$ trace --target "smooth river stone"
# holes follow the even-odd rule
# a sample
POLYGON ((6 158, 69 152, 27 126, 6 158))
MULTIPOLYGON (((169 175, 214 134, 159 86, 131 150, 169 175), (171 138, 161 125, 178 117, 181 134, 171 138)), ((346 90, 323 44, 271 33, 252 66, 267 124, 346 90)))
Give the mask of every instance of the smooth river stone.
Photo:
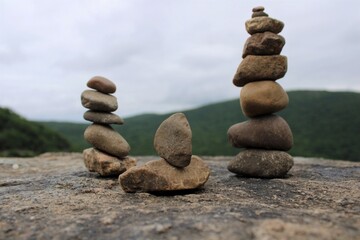
POLYGON ((242 57, 244 58, 248 55, 278 55, 281 53, 282 49, 285 44, 285 40, 282 36, 269 32, 265 32, 263 33, 259 33, 255 34, 248 38, 244 46, 243 53, 242 57))
POLYGON ((96 111, 111 112, 116 111, 118 107, 117 98, 114 96, 102 93, 97 91, 91 90, 85 90, 81 95, 81 99, 82 105, 86 108, 96 111))
POLYGON ((183 113, 177 113, 172 115, 161 123, 155 134, 154 141, 154 147, 159 156, 165 159, 170 165, 177 167, 185 167, 189 165, 191 160, 192 152, 192 134, 190 126, 188 121, 186 117, 183 113))
POLYGON ((118 176, 132 167, 136 166, 136 159, 129 157, 127 157, 120 159, 116 157, 112 156, 93 148, 88 148, 83 151, 84 162, 87 169, 91 172, 96 172, 105 177, 114 176, 118 176))
POLYGON ((277 34, 281 32, 284 26, 284 23, 276 19, 265 16, 258 16, 260 17, 255 17, 247 21, 246 21, 245 25, 247 32, 251 35, 256 34, 254 33, 271 32, 277 34))
POLYGON ((84 135, 85 140, 94 146, 94 147, 111 155, 122 158, 126 157, 129 153, 130 147, 126 140, 117 132, 109 125, 102 125, 94 123, 86 128, 84 135))
POLYGON ((229 140, 233 147, 240 148, 257 148, 271 150, 276 150, 287 151, 292 148, 293 142, 293 136, 291 130, 289 126, 285 120, 279 116, 275 115, 266 115, 259 117, 250 119, 250 120, 233 125, 229 128, 227 134, 229 140))
POLYGON ((229 163, 228 168, 229 171, 240 175, 248 177, 267 178, 271 178, 284 177, 294 164, 293 157, 287 153, 282 151, 265 150, 253 149, 248 149, 241 152, 229 163))
POLYGON ((87 120, 95 123, 104 124, 116 124, 120 125, 124 124, 124 122, 122 118, 117 115, 112 113, 102 112, 98 112, 90 110, 88 111, 86 111, 83 116, 85 120, 87 120))
POLYGON ((261 17, 266 16, 266 17, 270 16, 266 13, 262 11, 256 11, 258 12, 254 12, 251 17, 253 18, 257 17, 261 17))
POLYGON ((289 100, 287 93, 284 90, 278 83, 271 81, 260 81, 256 82, 252 82, 247 84, 241 89, 240 96, 240 103, 243 113, 248 117, 254 117, 266 114, 269 114, 277 112, 287 107, 289 100))
POLYGON ((139 191, 144 192, 160 192, 167 191, 190 190, 202 187, 208 179, 210 174, 210 170, 206 163, 198 156, 193 156, 190 165, 184 168, 177 168, 168 164, 166 160, 162 159, 148 162, 144 165, 134 167, 119 176, 119 181, 122 187, 125 192, 135 192, 139 191))
POLYGON ((241 87, 250 82, 266 80, 272 80, 274 81, 283 77, 287 71, 287 56, 278 55, 262 56, 249 55, 243 59, 239 66, 235 75, 233 79, 233 84, 236 86, 241 87))
POLYGON ((88 87, 94 89, 98 91, 106 94, 110 93, 114 93, 116 91, 116 87, 115 83, 114 83, 108 79, 100 76, 95 76, 88 81, 87 84, 88 87))

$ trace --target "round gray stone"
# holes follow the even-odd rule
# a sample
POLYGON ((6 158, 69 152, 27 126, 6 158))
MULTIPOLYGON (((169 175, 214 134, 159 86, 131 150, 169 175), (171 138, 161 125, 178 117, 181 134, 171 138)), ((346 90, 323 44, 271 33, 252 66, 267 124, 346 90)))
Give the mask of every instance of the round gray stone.
POLYGON ((130 147, 126 140, 117 132, 109 125, 102 125, 94 123, 86 128, 84 135, 85 140, 92 144, 96 148, 105 152, 111 155, 122 158, 126 157, 129 153, 130 147))
POLYGON ((246 177, 267 178, 275 178, 284 177, 294 164, 293 157, 287 153, 282 151, 263 150, 257 149, 248 149, 241 152, 229 163, 228 168, 229 171, 246 177))
POLYGON ((289 126, 285 120, 279 116, 275 115, 267 115, 259 117, 253 118, 247 121, 236 124, 230 127, 228 131, 228 138, 233 147, 240 148, 257 148, 271 150, 276 150, 287 151, 292 148, 293 142, 293 136, 291 130, 289 126))
POLYGON ((96 91, 92 90, 85 90, 81 95, 81 99, 82 105, 86 108, 96 111, 111 112, 116 111, 118 107, 117 98, 114 96, 96 91))

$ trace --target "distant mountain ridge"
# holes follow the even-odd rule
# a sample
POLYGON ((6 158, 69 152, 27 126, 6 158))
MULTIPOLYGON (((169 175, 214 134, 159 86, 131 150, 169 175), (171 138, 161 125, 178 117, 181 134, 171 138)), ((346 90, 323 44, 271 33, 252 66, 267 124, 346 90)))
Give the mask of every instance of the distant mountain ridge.
MULTIPOLYGON (((316 157, 345 160, 360 161, 360 143, 359 139, 360 129, 360 93, 350 92, 304 91, 289 91, 290 104, 286 109, 276 114, 282 116, 289 124, 294 134, 294 147, 289 151, 293 156, 316 157)), ((193 136, 193 153, 199 155, 235 155, 241 150, 231 147, 227 140, 227 130, 232 125, 246 120, 241 111, 239 100, 235 99, 184 111, 191 125, 193 136)), ((145 114, 125 119, 125 125, 115 127, 127 140, 132 148, 131 155, 156 155, 153 146, 153 138, 156 130, 162 121, 173 113, 166 114, 145 114)), ((63 123, 59 122, 42 122, 47 126, 60 133, 72 143, 72 150, 79 151, 89 146, 83 138, 83 133, 88 124, 63 123)))

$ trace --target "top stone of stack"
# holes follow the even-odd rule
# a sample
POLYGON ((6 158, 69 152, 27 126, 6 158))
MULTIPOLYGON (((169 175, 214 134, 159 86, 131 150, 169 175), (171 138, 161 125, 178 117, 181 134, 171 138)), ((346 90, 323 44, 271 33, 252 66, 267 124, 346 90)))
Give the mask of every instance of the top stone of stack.
POLYGON ((277 34, 281 32, 284 26, 284 23, 276 19, 271 18, 264 12, 264 7, 259 6, 254 8, 253 9, 252 19, 248 20, 245 24, 247 32, 251 35, 258 33, 269 32, 271 32, 277 34))
POLYGON ((99 76, 95 76, 88 81, 87 85, 88 87, 96 90, 102 93, 108 94, 113 93, 115 93, 116 89, 116 85, 111 81, 106 78, 99 76))

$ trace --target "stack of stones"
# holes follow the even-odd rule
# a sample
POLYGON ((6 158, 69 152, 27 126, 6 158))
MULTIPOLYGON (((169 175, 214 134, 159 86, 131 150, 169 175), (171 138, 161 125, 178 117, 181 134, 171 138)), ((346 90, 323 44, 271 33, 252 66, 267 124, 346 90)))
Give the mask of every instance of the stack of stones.
POLYGON ((119 176, 119 181, 124 191, 129 192, 134 192, 138 191, 147 192, 161 192, 166 191, 189 190, 195 189, 204 185, 209 178, 210 170, 203 160, 200 157, 192 155, 192 132, 188 121, 183 113, 177 113, 172 115, 161 124, 157 130, 154 139, 154 147, 161 159, 157 160, 151 161, 142 166, 132 168, 119 176))
POLYGON ((84 113, 84 119, 94 123, 85 129, 84 138, 94 147, 83 150, 84 162, 89 171, 98 173, 102 176, 117 176, 124 172, 128 169, 136 165, 136 160, 127 156, 130 150, 130 146, 124 138, 109 125, 112 124, 116 124, 120 125, 124 123, 120 117, 112 112, 116 111, 118 107, 117 98, 110 94, 116 92, 116 85, 111 81, 103 77, 96 76, 90 79, 87 84, 88 87, 95 90, 85 90, 81 95, 81 102, 84 107, 89 109, 91 109, 84 113))
POLYGON ((252 19, 246 22, 246 30, 251 35, 246 41, 242 55, 243 59, 238 68, 233 80, 234 85, 242 87, 240 95, 240 102, 243 113, 251 119, 247 121, 236 124, 230 127, 228 131, 228 136, 229 140, 234 147, 246 149, 238 154, 228 165, 228 170, 237 174, 250 177, 269 178, 283 177, 290 170, 293 165, 293 157, 286 152, 293 146, 293 136, 290 128, 284 119, 274 114, 275 113, 287 107, 289 101, 287 93, 284 90, 276 81, 284 76, 287 70, 287 57, 280 55, 286 39, 279 35, 284 26, 283 22, 277 20, 269 17, 264 11, 264 7, 257 7, 253 9, 252 19))

